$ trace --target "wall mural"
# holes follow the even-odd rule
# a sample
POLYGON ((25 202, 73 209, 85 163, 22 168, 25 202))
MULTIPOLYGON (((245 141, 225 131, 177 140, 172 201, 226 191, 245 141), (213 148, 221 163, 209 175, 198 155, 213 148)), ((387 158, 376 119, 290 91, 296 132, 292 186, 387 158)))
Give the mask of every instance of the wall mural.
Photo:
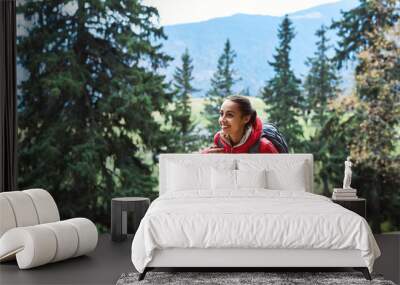
POLYGON ((140 1, 61 0, 57 1, 17 1, 18 38, 17 43, 18 67, 18 189, 45 188, 55 197, 63 219, 82 215, 96 222, 99 230, 108 231, 110 224, 110 201, 113 196, 143 196, 153 199, 158 196, 158 155, 167 152, 196 152, 212 144, 214 132, 218 131, 219 108, 226 96, 237 94, 247 96, 263 121, 275 124, 286 139, 291 153, 313 153, 315 162, 315 192, 331 197, 334 188, 343 184, 343 163, 349 155, 353 164, 351 186, 357 189, 357 194, 367 199, 367 217, 374 232, 400 230, 400 127, 400 81, 399 11, 394 0, 342 1, 315 6, 274 16, 239 13, 186 23, 163 24, 164 12, 160 14, 156 5, 140 1))

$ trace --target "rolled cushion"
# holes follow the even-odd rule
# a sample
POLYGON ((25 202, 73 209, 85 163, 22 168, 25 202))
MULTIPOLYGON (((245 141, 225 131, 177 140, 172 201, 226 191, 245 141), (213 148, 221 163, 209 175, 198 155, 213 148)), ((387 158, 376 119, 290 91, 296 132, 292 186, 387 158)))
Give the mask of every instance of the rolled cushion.
POLYGON ((0 237, 8 230, 15 227, 21 227, 53 222, 61 220, 60 218, 57 206, 51 195, 46 191, 42 189, 29 189, 31 190, 6 192, 0 193, 0 237))
POLYGON ((39 266, 50 262, 54 262, 85 254, 95 249, 98 239, 98 235, 96 227, 90 220, 83 218, 76 218, 68 220, 57 222, 26 227, 20 227, 9 230, 0 238, 0 261, 7 260, 15 255, 20 269, 26 269, 39 266))
POLYGON ((8 260, 9 259, 16 255, 17 262, 20 269, 26 269, 42 265, 51 262, 56 252, 57 246, 57 242, 54 233, 48 228, 41 225, 35 225, 37 226, 22 227, 14 228, 6 232, 0 239, 0 262, 4 259, 8 260))
POLYGON ((16 221, 13 210, 10 203, 6 197, 0 194, 0 237, 6 232, 11 229, 16 227, 16 221))
POLYGON ((6 192, 1 193, 1 196, 7 199, 12 209, 17 227, 23 227, 35 225, 39 224, 38 216, 34 205, 32 200, 29 195, 28 195, 22 191, 12 191, 6 192))
POLYGON ((98 234, 97 229, 93 222, 85 218, 75 218, 63 221, 64 222, 69 223, 74 227, 78 234, 78 247, 74 255, 74 257, 82 255, 92 251, 96 248, 98 240, 98 234))
POLYGON ((49 228, 53 233, 55 235, 57 246, 54 258, 50 262, 56 262, 62 260, 67 259, 74 256, 78 248, 78 244, 79 240, 78 234, 74 228, 72 228, 70 224, 64 221, 60 222, 57 222, 45 224, 42 226, 49 228))
POLYGON ((50 193, 42 189, 30 189, 22 191, 22 192, 30 196, 32 200, 36 210, 37 216, 38 214, 39 224, 55 222, 60 220, 60 218, 57 206, 53 198, 50 193))

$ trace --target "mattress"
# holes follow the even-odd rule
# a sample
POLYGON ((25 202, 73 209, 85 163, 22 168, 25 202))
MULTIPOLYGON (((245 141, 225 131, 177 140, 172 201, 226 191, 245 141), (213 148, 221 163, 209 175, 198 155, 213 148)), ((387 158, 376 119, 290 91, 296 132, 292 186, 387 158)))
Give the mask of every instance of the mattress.
POLYGON ((205 249, 210 248, 283 249, 308 249, 359 250, 368 269, 372 271, 374 260, 381 254, 366 220, 360 216, 332 202, 326 197, 306 192, 257 189, 248 189, 229 193, 225 192, 211 195, 200 195, 195 191, 173 192, 164 194, 153 202, 141 222, 132 244, 132 261, 136 269, 141 273, 152 259, 156 249, 181 248, 205 249))

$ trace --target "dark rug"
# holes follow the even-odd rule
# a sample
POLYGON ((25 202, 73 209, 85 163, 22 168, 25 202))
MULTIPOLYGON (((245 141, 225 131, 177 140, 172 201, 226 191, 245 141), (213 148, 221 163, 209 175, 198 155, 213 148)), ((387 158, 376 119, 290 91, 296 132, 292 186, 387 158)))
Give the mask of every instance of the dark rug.
POLYGON ((141 284, 139 285, 152 284, 162 285, 165 284, 179 285, 190 284, 211 284, 215 285, 220 284, 224 285, 241 284, 274 284, 290 285, 305 284, 319 284, 338 285, 363 284, 396 285, 392 281, 384 280, 381 275, 372 275, 373 281, 366 280, 361 272, 148 272, 144 280, 138 281, 139 273, 132 273, 122 274, 118 280, 116 285, 126 285, 141 284))

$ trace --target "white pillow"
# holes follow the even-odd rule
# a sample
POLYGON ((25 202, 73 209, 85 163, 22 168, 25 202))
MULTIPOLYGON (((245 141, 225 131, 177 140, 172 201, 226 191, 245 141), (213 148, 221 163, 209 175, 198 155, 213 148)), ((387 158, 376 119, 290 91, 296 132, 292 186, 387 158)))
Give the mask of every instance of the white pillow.
POLYGON ((273 190, 303 191, 310 188, 309 173, 308 161, 296 161, 289 159, 285 159, 281 157, 277 157, 276 159, 270 159, 269 161, 245 159, 238 160, 238 170, 256 171, 260 169, 266 169, 266 174, 267 188, 273 190))
POLYGON ((190 191, 194 190, 203 191, 212 191, 211 178, 211 169, 218 169, 223 171, 235 169, 236 164, 236 160, 228 160, 208 161, 202 160, 194 161, 177 159, 173 161, 169 161, 166 166, 167 175, 166 180, 167 191, 190 191))
POLYGON ((229 191, 236 190, 236 170, 228 169, 222 169, 212 168, 211 173, 212 188, 214 191, 217 190, 227 190, 229 191))
POLYGON ((236 170, 237 182, 237 188, 267 188, 267 173, 265 169, 261 170, 236 170))
POLYGON ((185 191, 205 189, 210 189, 211 187, 210 167, 205 167, 193 165, 187 165, 174 163, 170 163, 168 169, 167 187, 168 191, 185 191))
POLYGON ((220 169, 212 168, 211 173, 212 189, 215 191, 231 191, 238 190, 242 188, 267 188, 267 178, 265 169, 252 171, 246 170, 238 170, 220 169))
POLYGON ((267 185, 268 189, 276 190, 299 191, 306 191, 306 187, 307 183, 306 179, 304 163, 298 163, 300 164, 295 164, 289 169, 271 169, 267 171, 267 181, 268 181, 267 185))

